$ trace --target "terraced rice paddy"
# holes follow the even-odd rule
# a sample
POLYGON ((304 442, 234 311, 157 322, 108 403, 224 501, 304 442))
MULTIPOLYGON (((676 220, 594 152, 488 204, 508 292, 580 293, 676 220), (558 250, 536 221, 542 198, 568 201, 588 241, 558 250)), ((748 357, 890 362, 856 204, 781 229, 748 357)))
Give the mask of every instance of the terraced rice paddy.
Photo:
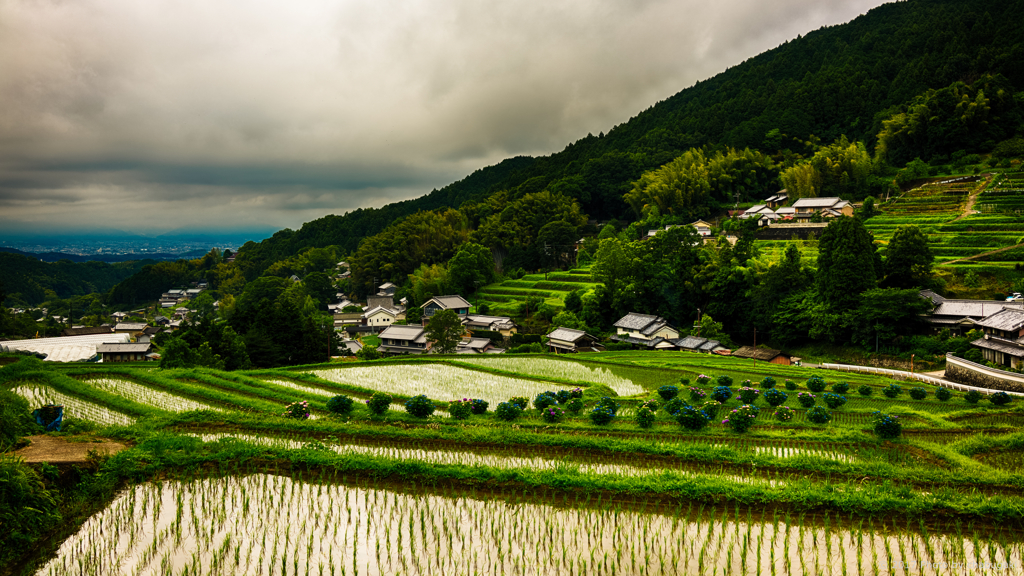
POLYGON ((1020 540, 959 526, 944 531, 882 518, 807 517, 784 512, 695 503, 670 509, 647 505, 642 498, 603 502, 580 494, 531 497, 514 493, 493 497, 459 489, 395 491, 381 486, 308 483, 270 474, 141 485, 128 489, 62 545, 55 558, 36 573, 45 576, 109 573, 129 575, 184 574, 729 574, 897 574, 1012 573, 1020 568, 1024 547, 1020 540))
POLYGON ((61 393, 48 386, 35 383, 26 383, 12 388, 12 391, 26 399, 32 407, 39 407, 48 404, 64 405, 64 418, 76 418, 104 425, 130 425, 136 422, 134 418, 102 406, 61 393))
POLYGON ((4 383, 34 403, 63 402, 72 430, 83 420, 132 427, 88 429, 128 444, 91 481, 111 480, 87 521, 66 527, 70 537, 31 554, 21 574, 730 574, 938 574, 1020 572, 1024 547, 1024 435, 1015 432, 1024 418, 1017 399, 1008 406, 966 403, 961 394, 941 403, 927 384, 925 399, 911 399, 906 392, 890 400, 880 390, 894 382, 883 375, 822 370, 687 353, 611 352, 569 358, 537 356, 449 357, 230 373, 213 370, 165 371, 75 365, 30 373, 37 381, 9 380, 4 383), (655 390, 688 377, 679 399, 691 401, 689 385, 710 395, 722 375, 731 376, 733 395, 701 430, 686 429, 655 390), (736 407, 739 388, 769 375, 783 391, 786 378, 798 384, 784 404, 793 408, 793 420, 776 421, 761 394, 756 403, 762 409, 746 433, 721 422, 736 407), (489 401, 490 409, 463 419, 416 417, 396 400, 383 415, 372 415, 364 401, 377 389, 403 399, 422 393, 445 409, 447 401, 473 397, 489 401), (506 422, 494 409, 511 397, 582 387, 583 410, 548 420, 532 405, 506 422), (829 409, 829 423, 810 422, 796 398, 812 375, 850 383, 846 405, 829 409), (874 410, 902 414, 903 437, 883 441, 873 432, 874 410), (621 405, 609 423, 593 421, 590 412, 605 394, 621 405), (285 404, 307 400, 315 420, 281 418, 285 404), (351 413, 332 415, 326 402, 341 391, 354 400, 351 413), (657 411, 648 428, 637 421, 640 403, 654 401, 657 411), (874 393, 865 399, 854 391, 865 383, 874 393), (711 375, 712 382, 697 385, 698 374, 711 375))
POLYGON ((139 403, 144 404, 163 410, 174 412, 179 412, 191 410, 221 410, 210 405, 150 388, 128 380, 105 378, 85 380, 88 385, 96 388, 125 398, 139 403))
POLYGON ((568 271, 545 274, 531 274, 517 280, 508 280, 482 287, 479 291, 479 300, 476 305, 487 304, 491 314, 513 314, 518 306, 530 298, 539 298, 551 306, 562 307, 569 292, 576 290, 588 291, 597 286, 590 276, 589 268, 580 268, 568 271))
POLYGON ((317 370, 312 373, 325 380, 362 387, 373 390, 413 396, 423 394, 430 398, 444 401, 465 398, 477 398, 485 400, 494 405, 515 396, 533 397, 541 392, 560 388, 549 383, 495 375, 442 364, 419 364, 417 365, 363 366, 348 368, 317 370))
POLYGON ((618 396, 631 396, 643 393, 644 388, 623 377, 616 376, 611 370, 600 367, 591 367, 575 362, 543 358, 530 358, 498 356, 461 358, 457 361, 507 372, 514 372, 535 377, 603 384, 615 391, 618 396))

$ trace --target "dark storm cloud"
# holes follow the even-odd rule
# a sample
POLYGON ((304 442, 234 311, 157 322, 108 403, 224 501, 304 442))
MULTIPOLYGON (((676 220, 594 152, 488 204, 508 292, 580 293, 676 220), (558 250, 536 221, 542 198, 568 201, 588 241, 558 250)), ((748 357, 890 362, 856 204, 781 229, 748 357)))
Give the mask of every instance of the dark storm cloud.
POLYGON ((510 155, 550 153, 587 134, 605 131, 659 100, 781 42, 821 26, 845 21, 881 3, 877 0, 676 1, 522 1, 507 3, 469 1, 256 1, 244 3, 190 0, 48 2, 36 0, 0 0, 0 212, 4 221, 52 225, 107 223, 114 211, 140 227, 167 229, 181 226, 262 223, 293 227, 321 215, 418 196, 510 155))

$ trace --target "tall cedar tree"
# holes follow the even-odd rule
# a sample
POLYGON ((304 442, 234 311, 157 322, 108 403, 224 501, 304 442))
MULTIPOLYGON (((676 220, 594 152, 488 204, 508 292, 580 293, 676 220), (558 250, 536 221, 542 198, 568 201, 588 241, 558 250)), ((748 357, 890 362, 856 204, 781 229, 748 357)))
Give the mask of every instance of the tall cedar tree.
POLYGON ((934 256, 929 248, 927 239, 920 229, 912 225, 901 225, 896 230, 885 252, 884 269, 885 277, 884 284, 889 287, 904 288, 912 288, 921 285, 930 273, 934 260, 934 256))
POLYGON ((823 232, 819 244, 818 267, 816 282, 819 295, 826 305, 834 311, 848 310, 856 307, 861 293, 876 287, 877 281, 875 249, 872 236, 858 218, 841 217, 833 220, 823 232))
POLYGON ((428 322, 426 336, 428 340, 433 343, 433 349, 438 353, 449 354, 454 352, 464 332, 461 320, 453 310, 444 310, 434 315, 428 322))

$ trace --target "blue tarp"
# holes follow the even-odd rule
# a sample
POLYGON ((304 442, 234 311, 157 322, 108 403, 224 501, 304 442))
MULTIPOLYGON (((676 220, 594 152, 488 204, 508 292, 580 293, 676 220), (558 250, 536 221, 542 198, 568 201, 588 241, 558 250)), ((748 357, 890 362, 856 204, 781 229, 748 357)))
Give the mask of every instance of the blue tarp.
POLYGON ((61 431, 63 412, 63 405, 58 405, 48 404, 41 408, 33 411, 33 415, 37 423, 44 426, 46 431, 61 431))

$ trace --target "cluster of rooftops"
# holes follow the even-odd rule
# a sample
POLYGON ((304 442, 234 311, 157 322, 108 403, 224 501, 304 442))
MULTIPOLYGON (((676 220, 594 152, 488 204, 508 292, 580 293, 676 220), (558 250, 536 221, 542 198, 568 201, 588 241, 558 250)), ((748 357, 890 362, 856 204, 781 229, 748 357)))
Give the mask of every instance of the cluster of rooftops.
POLYGON ((854 207, 850 202, 836 197, 825 197, 799 198, 790 206, 783 206, 789 200, 787 190, 782 190, 777 194, 767 199, 761 204, 755 205, 738 215, 739 219, 756 219, 760 226, 768 226, 780 221, 794 220, 798 222, 806 222, 816 214, 820 214, 824 218, 833 218, 841 216, 852 216, 854 207))
POLYGON ((922 290, 920 295, 932 302, 933 308, 930 314, 924 319, 938 329, 947 328, 955 332, 965 332, 971 330, 981 330, 985 333, 982 338, 973 341, 972 345, 980 349, 986 361, 1020 370, 1024 363, 1024 301, 1019 299, 995 300, 948 299, 930 290, 922 290))

